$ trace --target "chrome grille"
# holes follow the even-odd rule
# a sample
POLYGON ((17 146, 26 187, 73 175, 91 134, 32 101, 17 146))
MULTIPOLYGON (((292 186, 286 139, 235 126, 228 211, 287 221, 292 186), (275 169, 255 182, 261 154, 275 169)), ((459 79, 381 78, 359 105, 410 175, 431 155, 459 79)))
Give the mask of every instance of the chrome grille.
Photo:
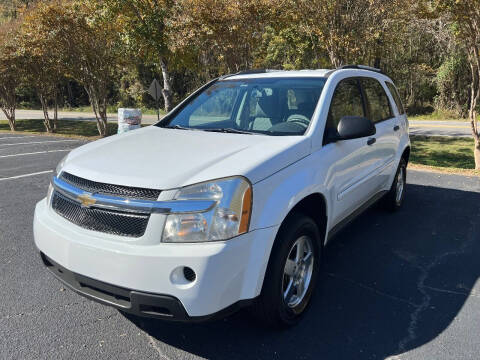
POLYGON ((141 237, 145 232, 149 219, 149 214, 135 214, 127 213, 111 210, 107 210, 95 208, 87 208, 83 207, 77 202, 68 198, 55 191, 52 198, 52 208, 61 216, 75 224, 83 228, 90 230, 117 235, 131 237, 141 237))
POLYGON ((63 172, 60 177, 64 181, 87 192, 92 193, 130 198, 149 200, 157 200, 161 191, 160 190, 141 188, 118 185, 102 183, 93 181, 78 177, 67 172, 63 172))

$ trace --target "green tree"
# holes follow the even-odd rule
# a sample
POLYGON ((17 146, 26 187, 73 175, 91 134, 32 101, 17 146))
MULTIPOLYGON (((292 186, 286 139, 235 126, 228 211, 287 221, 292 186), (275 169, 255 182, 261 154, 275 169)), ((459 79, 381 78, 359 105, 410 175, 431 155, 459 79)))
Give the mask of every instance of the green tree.
POLYGON ((175 4, 174 0, 105 0, 102 5, 111 21, 118 24, 118 30, 123 41, 125 53, 124 57, 134 59, 134 63, 140 61, 148 65, 152 65, 159 69, 162 75, 163 81, 163 87, 162 92, 166 111, 172 110, 173 102, 173 93, 171 69, 174 65, 175 61, 175 54, 173 54, 169 45, 169 38, 170 34, 169 22, 171 17, 172 9, 175 4))
POLYGON ((300 29, 294 24, 286 24, 279 29, 277 29, 270 25, 266 27, 262 37, 260 45, 254 55, 254 66, 260 68, 278 68, 288 70, 292 69, 321 68, 330 66, 328 57, 326 52, 318 41, 310 36, 300 29))
POLYGON ((444 109, 448 111, 452 111, 462 117, 468 117, 468 106, 470 94, 469 87, 464 85, 470 83, 470 72, 466 54, 460 49, 455 49, 441 64, 436 71, 435 84, 438 91, 438 95, 435 102, 435 106, 439 109, 444 109))
POLYGON ((351 63, 366 63, 373 62, 372 65, 379 65, 382 45, 385 39, 385 34, 392 24, 389 20, 400 12, 399 1, 363 0, 292 0, 289 4, 290 8, 297 12, 294 16, 293 21, 304 20, 297 22, 305 32, 323 44, 331 63, 335 67, 351 63))
POLYGON ((470 100, 468 109, 472 132, 475 143, 474 147, 475 165, 476 169, 480 169, 480 129, 478 125, 476 111, 480 96, 480 0, 435 0, 431 3, 433 12, 448 19, 451 23, 451 28, 457 41, 466 50, 471 77, 470 86, 470 100))
POLYGON ((26 13, 20 27, 18 36, 16 40, 18 44, 18 52, 21 57, 22 66, 25 71, 25 76, 27 83, 31 85, 36 91, 42 107, 44 115, 44 125, 47 132, 55 132, 57 127, 58 111, 58 87, 63 78, 64 64, 57 40, 57 29, 53 23, 53 17, 57 14, 56 9, 60 8, 58 3, 39 3, 26 13), (49 104, 53 102, 53 119, 49 113, 49 104))
POLYGON ((21 70, 21 62, 19 61, 15 39, 17 30, 17 24, 12 22, 5 25, 0 28, 0 106, 8 121, 11 130, 15 132, 16 121, 15 116, 15 112, 17 104, 17 90, 22 81, 23 68, 21 70))
POLYGON ((7 22, 13 19, 17 19, 32 5, 37 1, 41 0, 0 0, 0 22, 5 21, 7 22))
POLYGON ((197 56, 199 68, 211 76, 223 73, 230 73, 254 67, 254 55, 257 50, 267 26, 278 19, 279 6, 274 6, 273 0, 245 0, 241 1, 219 0, 179 0, 175 9, 175 14, 172 21, 172 45, 179 53, 186 49, 192 49, 197 56))
POLYGON ((55 1, 45 4, 39 4, 25 21, 25 52, 34 60, 30 72, 31 76, 36 80, 36 86, 39 90, 39 96, 43 106, 45 102, 42 98, 48 89, 56 95, 57 86, 60 79, 59 74, 75 80, 83 86, 88 94, 92 109, 96 116, 98 132, 102 136, 107 136, 107 109, 110 86, 117 76, 118 65, 121 60, 120 51, 120 39, 117 24, 106 18, 102 10, 95 2, 72 1, 66 2, 55 1))
POLYGON ((58 29, 61 33, 59 44, 62 50, 67 67, 66 74, 83 85, 88 94, 93 111, 96 117, 98 131, 101 136, 107 136, 107 108, 111 84, 118 78, 118 71, 123 61, 122 54, 122 46, 117 23, 111 21, 96 1, 74 1, 70 6, 64 7, 63 17, 57 21, 58 29))

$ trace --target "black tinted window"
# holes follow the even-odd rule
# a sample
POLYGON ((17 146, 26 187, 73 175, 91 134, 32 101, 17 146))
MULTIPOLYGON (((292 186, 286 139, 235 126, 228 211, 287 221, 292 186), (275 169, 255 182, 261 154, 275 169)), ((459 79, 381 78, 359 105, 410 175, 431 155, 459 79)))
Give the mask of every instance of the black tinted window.
POLYGON ((371 78, 363 78, 361 80, 365 93, 367 99, 367 103, 369 107, 370 115, 370 119, 373 123, 377 123, 384 120, 391 118, 393 115, 391 109, 390 103, 384 89, 380 83, 376 80, 371 78))
POLYGON ((386 82, 386 84, 390 91, 395 102, 400 115, 405 114, 405 110, 402 103, 400 96, 396 88, 392 83, 386 82))
POLYGON ((365 117, 361 93, 356 79, 347 79, 342 81, 338 84, 333 96, 329 112, 327 126, 327 131, 336 131, 340 119, 345 116, 358 116, 365 117))

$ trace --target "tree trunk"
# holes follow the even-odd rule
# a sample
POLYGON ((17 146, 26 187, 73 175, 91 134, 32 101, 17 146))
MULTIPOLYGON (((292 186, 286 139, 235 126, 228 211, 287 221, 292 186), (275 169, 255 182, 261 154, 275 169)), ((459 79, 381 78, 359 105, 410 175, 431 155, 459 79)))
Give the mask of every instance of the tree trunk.
POLYGON ((333 68, 337 68, 341 66, 342 66, 342 62, 336 54, 334 50, 333 49, 329 49, 328 52, 329 58, 331 63, 333 67, 333 68))
POLYGON ((52 133, 54 132, 54 128, 52 122, 52 121, 49 116, 48 110, 48 106, 47 101, 44 96, 43 94, 39 94, 39 98, 42 106, 42 109, 44 114, 44 118, 43 122, 46 130, 48 133, 52 133))
POLYGON ((163 79, 163 88, 162 93, 164 100, 165 107, 165 111, 168 112, 172 109, 172 96, 173 94, 171 80, 167 64, 164 58, 162 56, 160 59, 160 63, 163 79))
POLYGON ((54 104, 54 111, 53 126, 54 132, 56 132, 58 124, 58 96, 57 91, 55 91, 54 104))
POLYGON ((108 126, 107 107, 107 100, 106 96, 103 96, 101 100, 101 105, 99 102, 99 113, 101 122, 101 126, 102 130, 101 135, 104 137, 108 135, 108 126))
POLYGON ((470 87, 471 94, 470 95, 469 118, 471 125, 472 133, 475 143, 474 149, 475 169, 480 170, 480 134, 476 117, 476 107, 478 100, 480 96, 480 64, 478 50, 474 48, 470 57, 470 65, 472 80, 470 87))
POLYGON ((475 168, 476 170, 480 170, 480 141, 476 140, 475 141, 474 154, 475 164, 475 168))
POLYGON ((95 115, 96 119, 97 129, 100 136, 104 137, 108 135, 107 132, 108 127, 107 126, 106 102, 106 99, 103 99, 103 109, 101 109, 98 97, 97 92, 93 87, 84 87, 89 97, 92 109, 95 115))
POLYGON ((68 107, 71 108, 74 106, 73 97, 73 93, 70 80, 69 82, 68 80, 67 84, 68 102, 68 107))
POLYGON ((15 107, 11 108, 2 108, 3 111, 8 121, 9 126, 11 131, 15 131, 16 129, 16 128, 15 107))

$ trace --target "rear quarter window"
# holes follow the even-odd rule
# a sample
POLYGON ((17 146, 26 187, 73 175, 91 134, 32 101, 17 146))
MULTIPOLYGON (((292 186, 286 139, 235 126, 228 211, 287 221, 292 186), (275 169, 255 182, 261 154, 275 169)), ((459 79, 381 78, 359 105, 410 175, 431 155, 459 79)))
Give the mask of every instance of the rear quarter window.
POLYGON ((386 84, 394 100, 398 110, 399 114, 401 115, 405 114, 405 110, 399 94, 397 89, 396 88, 392 83, 388 82, 386 82, 386 84))

